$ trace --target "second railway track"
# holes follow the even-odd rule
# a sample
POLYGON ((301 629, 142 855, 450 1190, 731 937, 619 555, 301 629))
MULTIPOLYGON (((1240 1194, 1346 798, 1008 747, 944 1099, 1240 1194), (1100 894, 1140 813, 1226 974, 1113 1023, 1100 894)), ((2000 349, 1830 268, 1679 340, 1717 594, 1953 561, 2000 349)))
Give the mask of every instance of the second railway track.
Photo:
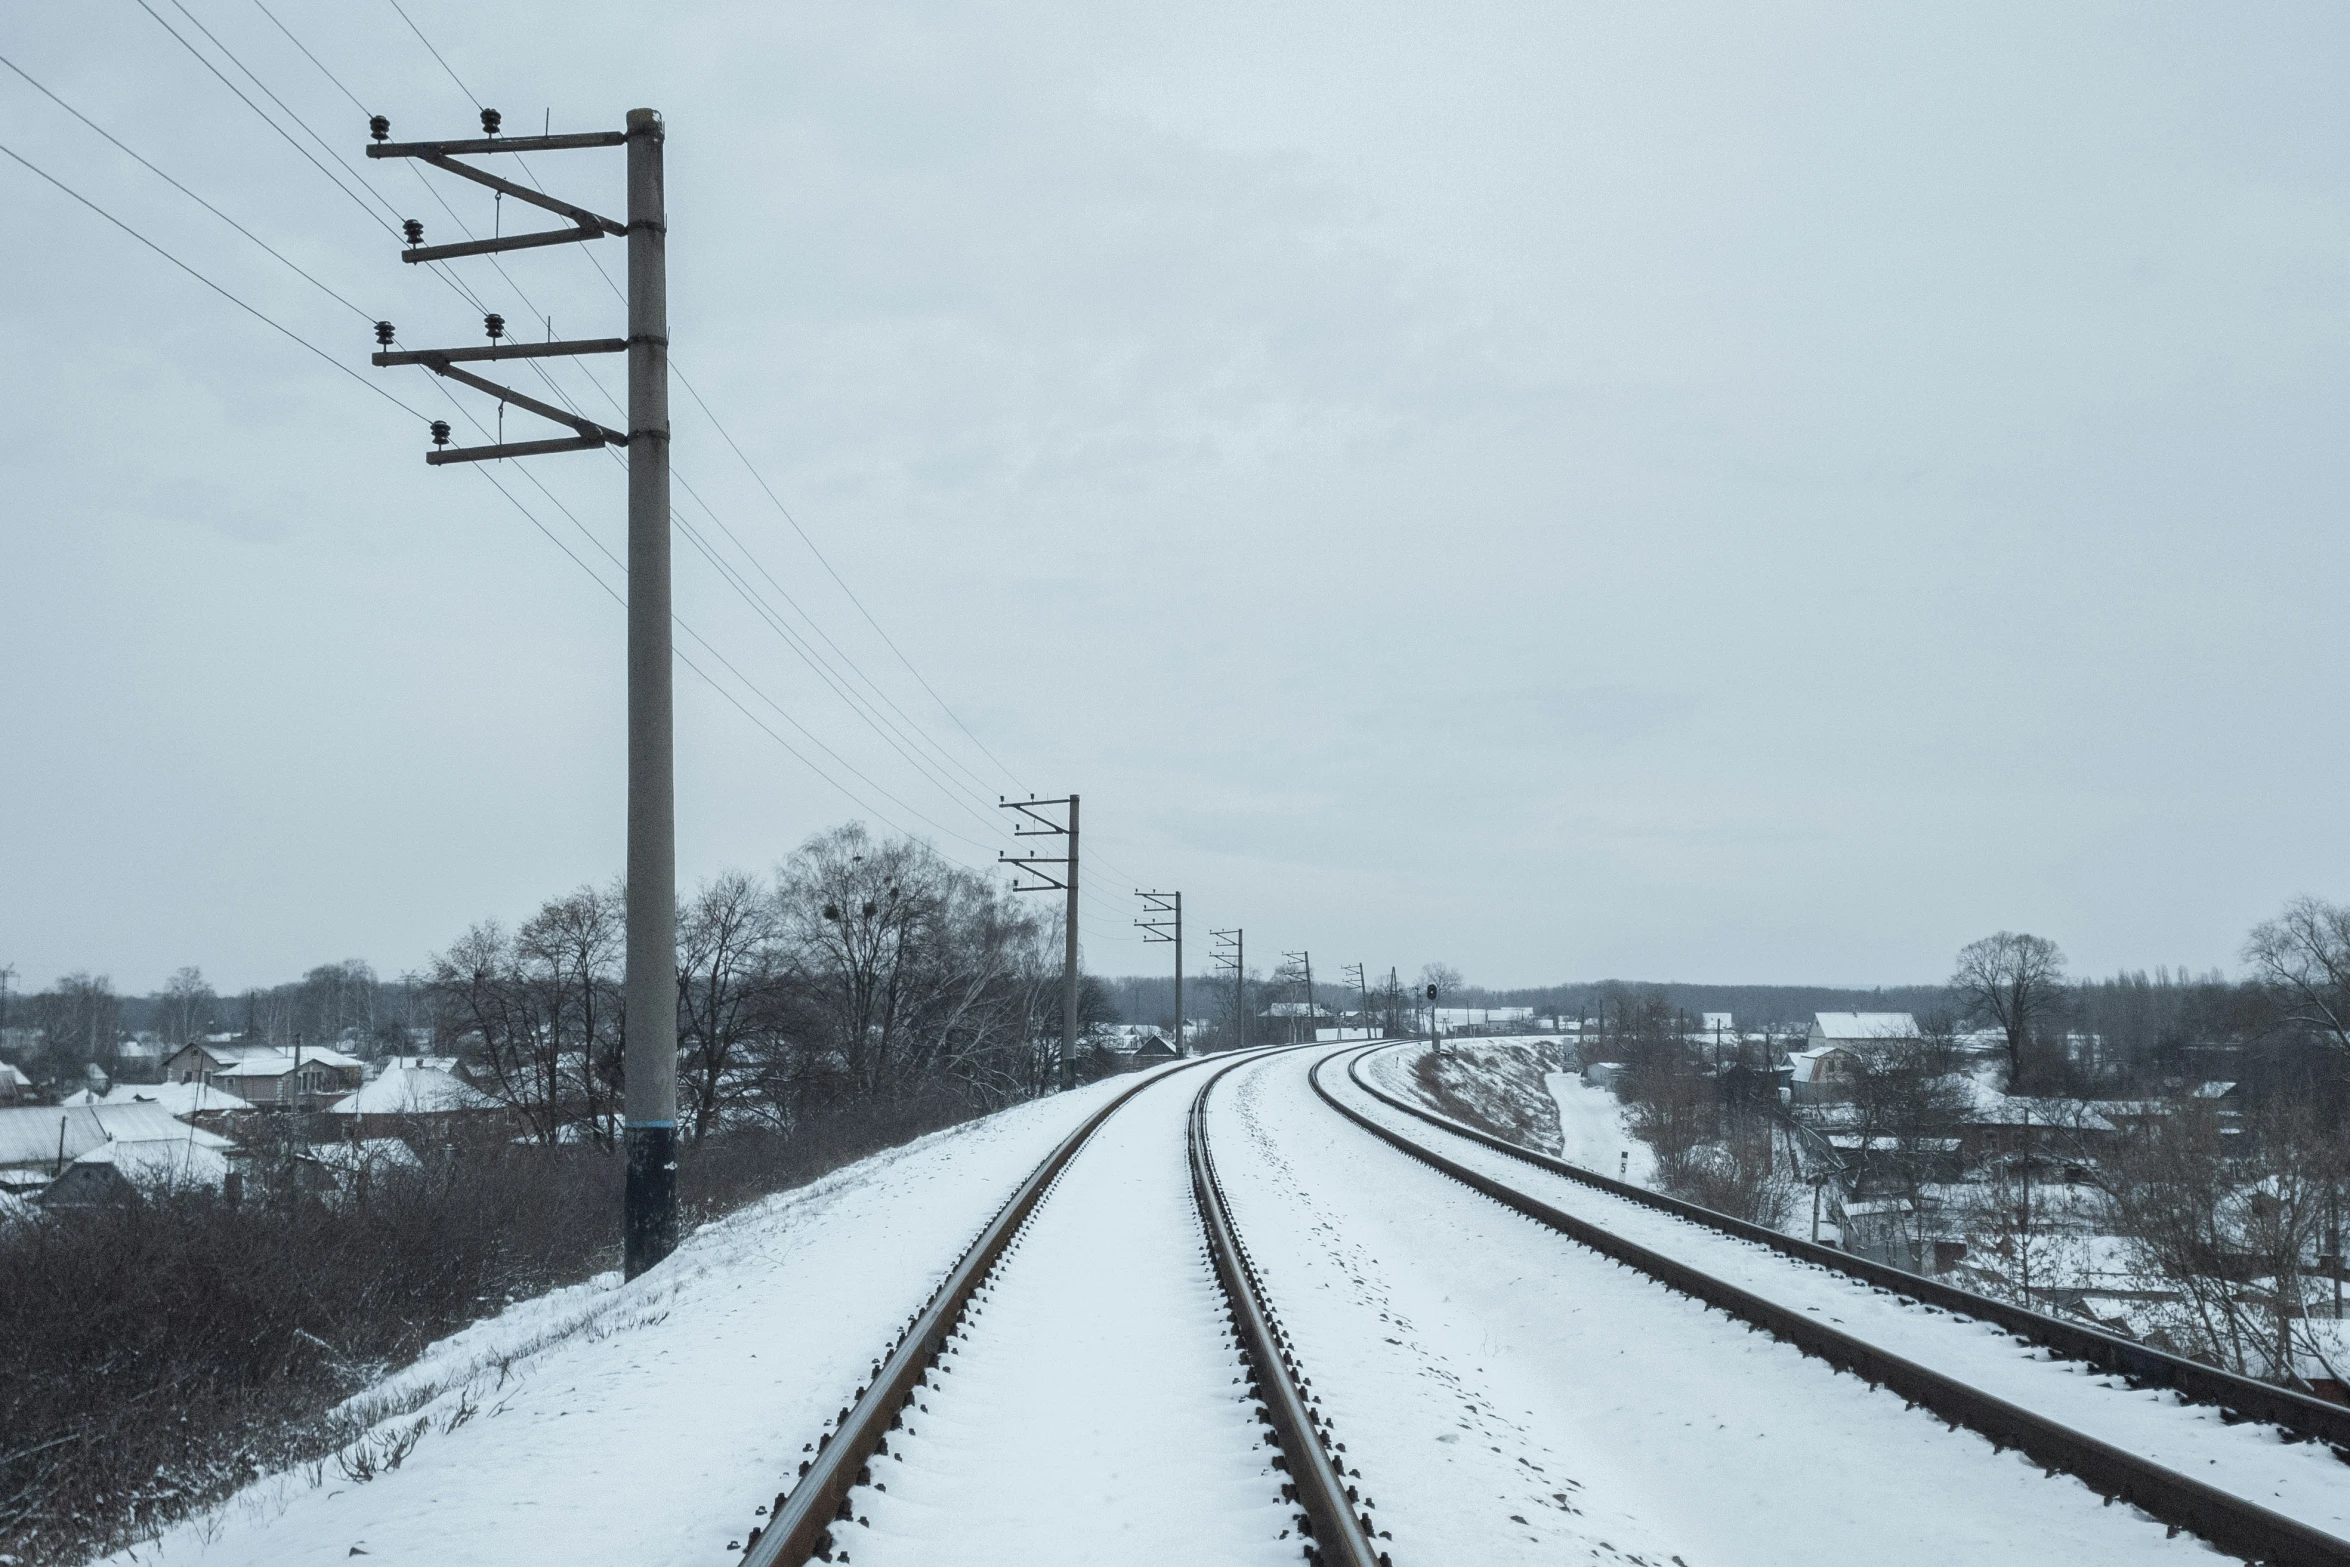
MULTIPOLYGON (((2067 1386, 2070 1420, 2052 1415, 2018 1385, 2004 1385, 2005 1398, 1950 1370, 1968 1360, 1903 1354, 1882 1333, 1842 1325, 1831 1297, 1812 1300, 1775 1288, 1792 1269, 1846 1274, 1845 1295, 1893 1299, 1915 1314, 1931 1299, 1935 1326, 1899 1346, 1913 1351, 1937 1335, 1956 1335, 1978 1318, 2057 1350, 2081 1336, 2058 1324, 1905 1276, 1879 1281, 1851 1258, 1813 1259, 1809 1248, 1740 1224, 1578 1169, 1433 1113, 1365 1080, 1361 1052, 1334 1052, 1315 1062, 1308 1079, 1320 1100, 1391 1147, 1527 1218, 1931 1411, 2089 1486, 2249 1560, 2282 1564, 2350 1564, 2350 1541, 2337 1531, 2262 1504, 2271 1475, 2217 1485, 2185 1470, 2257 1439, 2252 1428, 2222 1432, 2219 1443, 2178 1440, 2163 1462, 2138 1450, 2131 1438, 2147 1425, 2078 1418, 2119 1413, 2067 1386), (1703 1247, 1680 1246, 1656 1222, 1659 1215, 1720 1233, 1703 1247), (1781 1254, 1744 1272, 1723 1266, 1726 1245, 1781 1254), (1343 1085, 1324 1080, 1339 1056, 1350 1055, 1343 1085), (1606 1193, 1602 1212, 1573 1196, 1581 1190, 1606 1193)), ((2292 1396, 2160 1368, 2162 1385, 2275 1417, 2300 1415, 2292 1396)), ((2268 1439, 2266 1449, 2283 1464, 2294 1454, 2316 1452, 2341 1429, 2332 1412, 2320 1406, 2298 1448, 2268 1439)), ((2082 1356, 2097 1371, 2121 1374, 2101 1345, 2082 1356)), ((2206 1416, 2201 1425, 2173 1424, 2174 1439, 2209 1433, 2219 1422, 2206 1416)), ((2323 1472, 2338 1500, 2340 1466, 2325 1458, 2323 1472)), ((2044 1374, 2035 1392, 2056 1391, 2044 1374)))

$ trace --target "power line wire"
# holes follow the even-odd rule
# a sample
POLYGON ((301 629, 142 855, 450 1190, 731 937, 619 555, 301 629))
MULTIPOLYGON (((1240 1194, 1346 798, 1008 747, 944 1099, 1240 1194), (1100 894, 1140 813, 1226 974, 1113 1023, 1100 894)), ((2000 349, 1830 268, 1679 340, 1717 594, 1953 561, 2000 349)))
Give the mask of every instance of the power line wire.
POLYGON ((375 212, 366 199, 350 189, 273 118, 240 89, 191 42, 174 28, 144 0, 132 0, 148 15, 294 149, 348 196, 374 221, 396 235, 398 231, 393 223, 375 212))
POLYGON ((0 55, 0 63, 109 143, 231 227, 322 292, 364 320, 373 321, 374 315, 362 309, 217 207, 127 145, 4 55, 0 55))
POLYGON ((0 152, 93 212, 239 308, 422 423, 425 417, 378 383, 370 380, 289 328, 249 304, 77 190, 4 144, 0 144, 0 152))

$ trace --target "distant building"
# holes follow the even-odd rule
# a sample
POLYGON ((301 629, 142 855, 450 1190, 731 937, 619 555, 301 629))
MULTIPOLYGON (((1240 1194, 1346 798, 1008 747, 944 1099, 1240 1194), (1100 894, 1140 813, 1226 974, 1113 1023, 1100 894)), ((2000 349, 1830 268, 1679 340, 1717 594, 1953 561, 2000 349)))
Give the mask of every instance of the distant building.
POLYGON ((360 1088, 365 1080, 365 1062, 328 1046, 267 1047, 233 1046, 207 1040, 187 1044, 164 1061, 164 1079, 171 1083, 200 1083, 218 1086, 262 1109, 319 1109, 360 1088))
POLYGON ((1905 1012, 1821 1012, 1816 1014, 1807 1036, 1806 1047, 1813 1050, 1834 1046, 1851 1049, 1895 1041, 1915 1041, 1921 1036, 1913 1014, 1905 1012))
POLYGON ((499 1102, 443 1070, 419 1067, 394 1067, 329 1106, 326 1112, 358 1139, 386 1138, 425 1128, 448 1131, 470 1124, 493 1121, 503 1113, 499 1102))
POLYGON ((39 1196, 42 1207, 52 1209, 131 1200, 160 1191, 200 1189, 223 1192, 233 1176, 227 1151, 177 1137, 162 1140, 108 1141, 78 1157, 39 1196))
POLYGON ((1792 1101, 1799 1103, 1824 1103, 1850 1099, 1861 1074, 1861 1058, 1853 1051, 1838 1044, 1791 1052, 1789 1057, 1792 1073, 1789 1085, 1792 1101))
POLYGON ((31 1096, 34 1086, 31 1079, 14 1065, 0 1060, 0 1106, 15 1104, 31 1096))
POLYGON ((256 1106, 218 1086, 202 1083, 116 1084, 101 1096, 82 1089, 60 1102, 63 1106, 77 1108, 90 1105, 156 1104, 176 1118, 222 1131, 230 1119, 254 1113, 256 1106))
POLYGON ((135 1103, 0 1108, 0 1187, 27 1196, 53 1185, 83 1161, 109 1167, 97 1174, 77 1178, 67 1193, 121 1194, 124 1180, 133 1185, 175 1179, 217 1186, 228 1171, 228 1156, 235 1148, 229 1138, 177 1120, 159 1103, 135 1103))

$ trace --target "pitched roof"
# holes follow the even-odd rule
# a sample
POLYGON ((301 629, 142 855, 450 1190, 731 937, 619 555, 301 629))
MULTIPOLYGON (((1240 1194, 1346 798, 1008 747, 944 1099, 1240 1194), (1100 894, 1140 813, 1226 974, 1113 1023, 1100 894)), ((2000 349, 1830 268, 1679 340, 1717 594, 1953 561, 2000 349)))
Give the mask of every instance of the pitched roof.
POLYGON ((217 1086, 198 1083, 167 1083, 163 1084, 117 1084, 100 1098, 83 1089, 61 1101, 66 1106, 77 1107, 95 1104, 114 1106, 138 1103, 159 1104, 175 1117, 211 1112, 231 1112, 248 1111, 254 1108, 249 1102, 217 1086))
POLYGON ((1919 1031, 1914 1016, 1906 1012, 1820 1012, 1815 1014, 1814 1030, 1822 1037, 1832 1040, 1857 1041, 1917 1038, 1919 1031))
POLYGON ((219 1189, 231 1170, 226 1156, 216 1149, 178 1139, 167 1140, 113 1141, 103 1143, 72 1161, 76 1165, 111 1165, 135 1186, 204 1186, 219 1189))
POLYGON ((498 1101, 445 1072, 428 1068, 405 1067, 388 1070, 355 1092, 328 1106, 328 1113, 342 1115, 414 1115, 498 1108, 498 1101))
POLYGON ((49 1164, 59 1157, 61 1147, 68 1162, 111 1140, 130 1142, 180 1142, 217 1151, 235 1146, 227 1139, 178 1121, 160 1104, 142 1102, 71 1107, 0 1108, 0 1166, 49 1164))
POLYGON ((349 1071, 364 1071, 365 1062, 329 1047, 307 1046, 293 1047, 254 1047, 210 1052, 226 1062, 219 1074, 227 1076, 280 1076, 294 1070, 298 1062, 301 1067, 328 1067, 349 1071))

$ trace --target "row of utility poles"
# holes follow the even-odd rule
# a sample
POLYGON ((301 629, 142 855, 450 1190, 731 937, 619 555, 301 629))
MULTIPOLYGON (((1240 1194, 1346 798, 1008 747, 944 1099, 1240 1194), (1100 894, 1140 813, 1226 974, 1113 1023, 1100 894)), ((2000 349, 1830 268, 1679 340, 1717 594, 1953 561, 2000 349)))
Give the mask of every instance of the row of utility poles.
MULTIPOLYGON (((624 1269, 632 1278, 669 1256, 677 1241, 674 715, 672 680, 671 503, 664 126, 658 111, 630 110, 620 131, 504 137, 499 111, 482 109, 480 137, 393 143, 387 117, 371 117, 369 159, 411 159, 557 216, 559 227, 427 246, 420 221, 405 221, 403 263, 418 265, 609 238, 626 239, 625 336, 530 343, 511 339, 499 314, 484 317, 485 344, 446 348, 404 349, 392 322, 375 323, 377 367, 416 367, 497 398, 500 439, 488 445, 452 446, 450 424, 432 420, 426 463, 437 466, 619 447, 627 452, 627 771, 625 917, 624 1269), (604 354, 626 355, 627 430, 616 430, 495 381, 465 366, 604 354), (619 221, 499 176, 463 158, 625 147, 626 211, 619 221), (507 442, 501 438, 508 404, 570 430, 569 436, 507 442)), ((998 801, 1015 816, 1014 836, 1064 839, 1063 854, 999 854, 1020 892, 1060 891, 1066 898, 1059 1083, 1073 1086, 1079 1033, 1079 796, 998 801)), ((1184 1051, 1182 894, 1137 890, 1145 905, 1144 940, 1174 945, 1177 1052, 1184 1051)), ((1212 931, 1217 968, 1231 974, 1238 1044, 1248 1043, 1244 933, 1238 929, 1212 931)), ((1309 1017, 1314 1015, 1310 954, 1296 954, 1305 967, 1309 1017)), ((1368 1015, 1369 997, 1359 964, 1351 968, 1368 1015)))

